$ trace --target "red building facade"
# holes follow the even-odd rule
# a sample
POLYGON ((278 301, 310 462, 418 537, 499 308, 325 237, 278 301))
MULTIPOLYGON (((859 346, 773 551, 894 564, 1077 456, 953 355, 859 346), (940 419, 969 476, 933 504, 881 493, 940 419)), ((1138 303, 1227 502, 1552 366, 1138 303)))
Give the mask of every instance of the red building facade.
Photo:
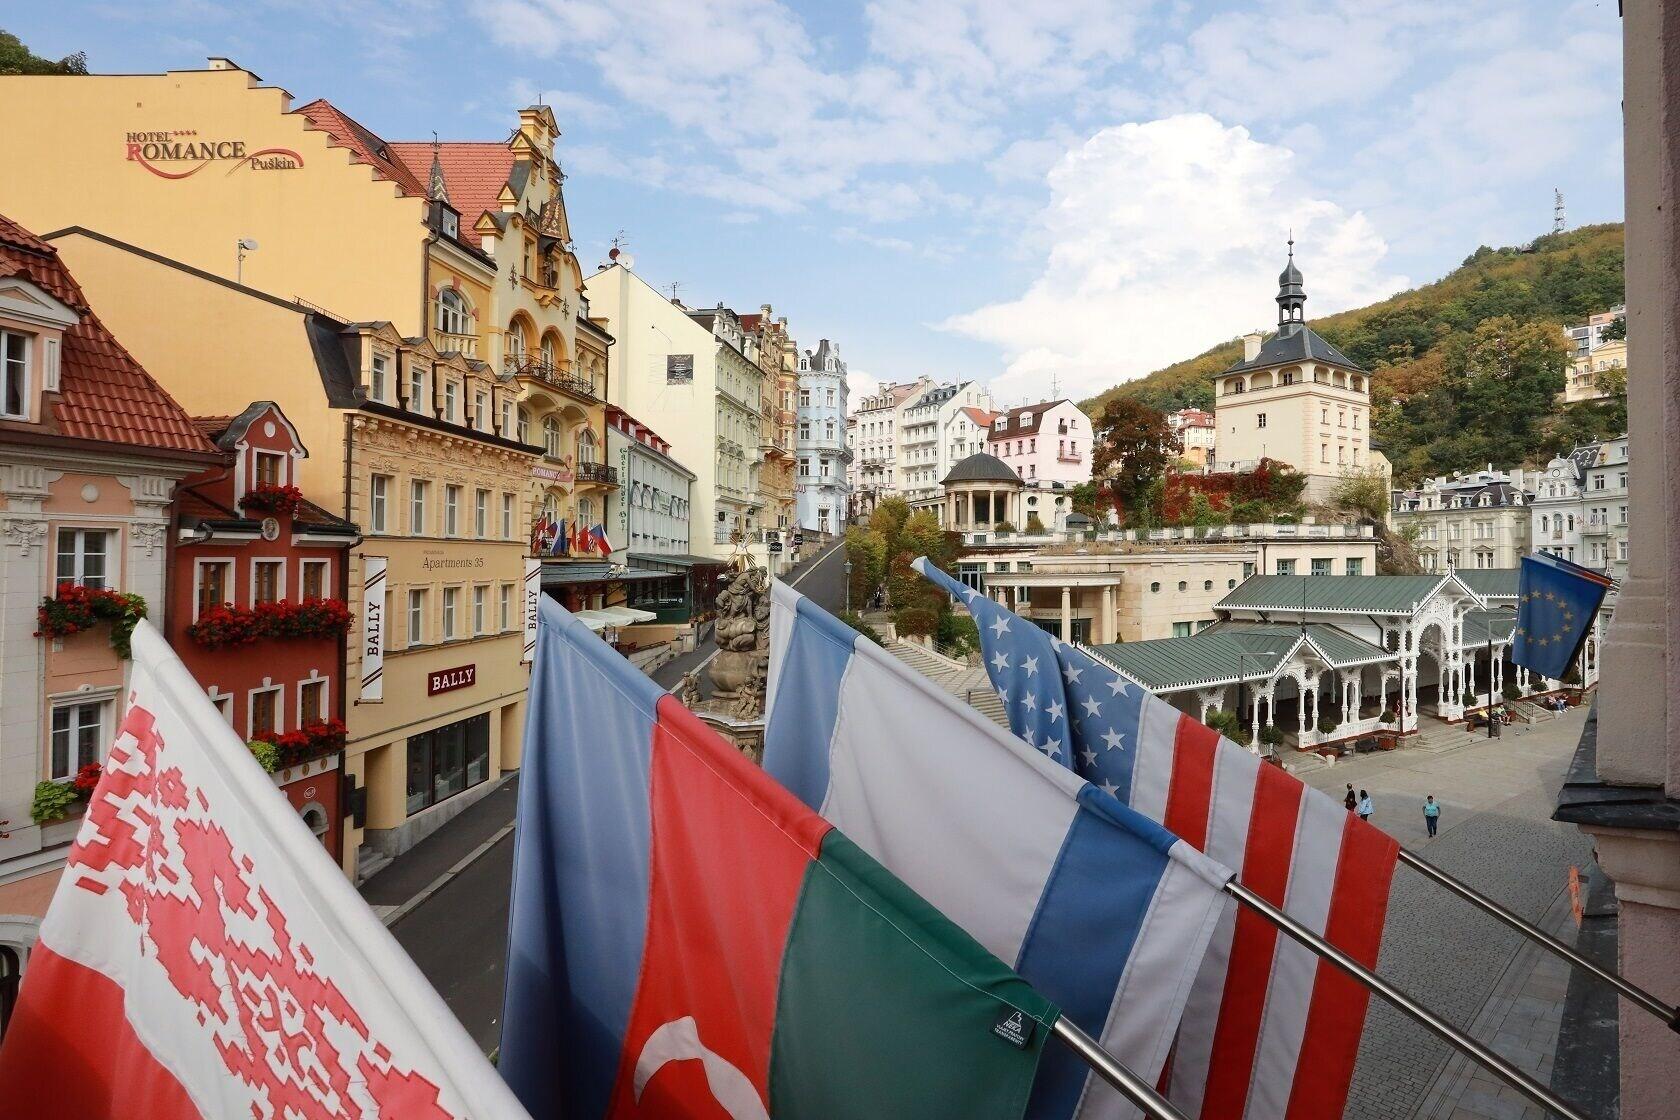
POLYGON ((343 806, 339 776, 344 739, 345 641, 351 618, 345 604, 348 549, 360 538, 356 526, 306 501, 296 487, 297 465, 309 453, 277 405, 263 400, 235 417, 199 418, 194 423, 224 454, 224 463, 186 481, 176 490, 177 538, 172 563, 167 634, 172 645, 234 730, 248 742, 286 796, 336 859, 341 855, 343 806))

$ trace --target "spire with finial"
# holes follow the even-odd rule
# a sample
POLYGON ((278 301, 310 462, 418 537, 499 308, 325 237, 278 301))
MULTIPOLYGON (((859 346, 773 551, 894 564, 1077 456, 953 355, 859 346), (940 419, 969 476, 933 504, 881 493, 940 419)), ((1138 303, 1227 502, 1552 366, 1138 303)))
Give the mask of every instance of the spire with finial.
POLYGON ((1303 277, 1293 260, 1293 234, 1291 229, 1288 244, 1288 261, 1279 278, 1279 292, 1276 298, 1279 308, 1279 335, 1293 334, 1304 325, 1304 304, 1306 300, 1303 277))
POLYGON ((432 158, 427 196, 434 201, 449 203, 447 188, 441 161, 441 148, 436 132, 433 131, 432 158))

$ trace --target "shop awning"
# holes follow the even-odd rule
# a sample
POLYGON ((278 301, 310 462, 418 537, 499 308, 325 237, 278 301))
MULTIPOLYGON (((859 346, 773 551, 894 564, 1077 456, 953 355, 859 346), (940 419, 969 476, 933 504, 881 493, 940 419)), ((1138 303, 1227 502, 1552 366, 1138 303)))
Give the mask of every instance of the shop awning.
POLYGON ((632 564, 656 563, 672 565, 683 568, 703 566, 727 566, 728 560, 689 554, 664 554, 630 553, 627 557, 632 564))
POLYGON ((612 605, 598 609, 594 612, 610 619, 610 624, 617 626, 628 626, 643 622, 656 621, 658 617, 657 613, 623 605, 612 605))
POLYGON ((666 578, 670 573, 651 572, 643 569, 620 568, 605 562, 584 562, 586 563, 543 564, 541 584, 544 588, 593 583, 631 582, 652 579, 666 578))
POLYGON ((589 630, 599 633, 612 624, 598 612, 591 610, 573 611, 573 617, 584 624, 589 630))

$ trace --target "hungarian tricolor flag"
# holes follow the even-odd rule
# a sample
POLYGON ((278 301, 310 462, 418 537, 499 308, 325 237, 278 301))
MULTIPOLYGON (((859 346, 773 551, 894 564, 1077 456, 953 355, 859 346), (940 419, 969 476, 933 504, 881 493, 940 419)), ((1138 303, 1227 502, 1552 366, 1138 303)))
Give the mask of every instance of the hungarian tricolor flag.
POLYGON ((500 1071, 535 1117, 810 1118, 958 1117, 1002 1120, 1022 1116, 1056 1009, 1018 976, 775 782, 555 603, 544 600, 533 672, 518 820, 500 1071))
POLYGON ((18 1003, 0 1048, 0 1120, 223 1120, 227 1118, 520 1118, 526 1115, 493 1068, 158 634, 144 620, 135 628, 129 703, 25 971, 18 1003))

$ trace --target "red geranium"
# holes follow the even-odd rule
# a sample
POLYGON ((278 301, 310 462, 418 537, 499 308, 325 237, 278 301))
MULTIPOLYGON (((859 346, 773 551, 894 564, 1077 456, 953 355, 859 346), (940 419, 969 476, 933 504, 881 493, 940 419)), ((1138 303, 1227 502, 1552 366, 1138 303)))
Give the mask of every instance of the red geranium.
POLYGON ((33 636, 55 638, 70 636, 89 629, 102 620, 112 622, 112 646, 125 660, 129 655, 129 640, 136 622, 147 615, 145 600, 140 596, 65 582, 57 585, 54 596, 44 597, 38 609, 38 629, 33 636))
POLYGON ((301 490, 295 486, 286 485, 258 484, 241 498, 240 505, 245 510, 271 513, 277 515, 294 516, 304 500, 301 490))
POLYGON ((310 599, 297 603, 281 600, 258 604, 253 608, 218 606, 204 612, 186 632, 194 641, 210 649, 247 644, 260 638, 294 639, 339 638, 349 630, 352 619, 345 602, 335 599, 310 599))
POLYGON ((89 797, 100 781, 102 774, 102 766, 97 763, 89 763, 81 766, 72 782, 72 786, 83 799, 89 797))

